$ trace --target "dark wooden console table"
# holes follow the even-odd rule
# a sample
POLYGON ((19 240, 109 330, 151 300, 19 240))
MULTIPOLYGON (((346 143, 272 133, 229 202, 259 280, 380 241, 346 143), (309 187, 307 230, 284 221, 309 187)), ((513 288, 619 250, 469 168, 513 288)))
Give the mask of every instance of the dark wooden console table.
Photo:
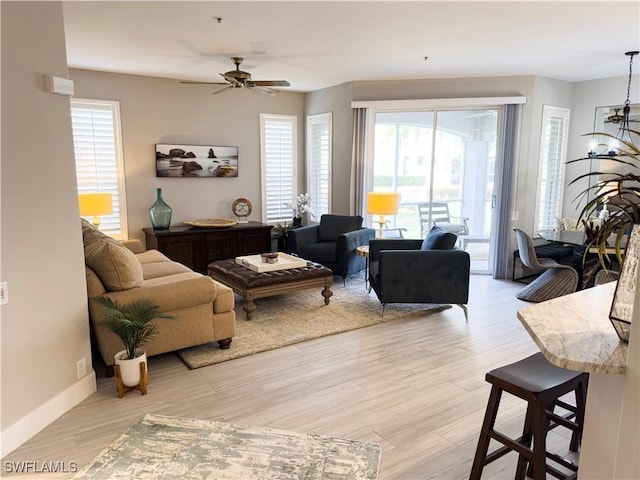
POLYGON ((207 266, 214 261, 233 258, 237 256, 257 254, 271 251, 271 232, 272 226, 256 222, 249 222, 235 225, 230 227, 210 228, 202 228, 187 226, 173 226, 166 230, 155 230, 151 228, 144 228, 147 249, 155 249, 161 252, 171 259, 185 265, 198 272, 207 274, 207 266))

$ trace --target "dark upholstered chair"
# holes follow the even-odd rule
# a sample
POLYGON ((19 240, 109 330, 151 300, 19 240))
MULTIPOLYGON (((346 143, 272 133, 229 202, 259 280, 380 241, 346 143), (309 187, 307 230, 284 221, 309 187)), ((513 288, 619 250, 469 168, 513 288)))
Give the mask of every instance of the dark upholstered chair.
POLYGON ((369 244, 369 282, 383 306, 390 303, 456 304, 462 308, 467 319, 467 307, 469 292, 470 270, 470 257, 467 252, 454 247, 457 236, 434 227, 424 240, 406 239, 372 239, 369 244), (445 242, 429 241, 434 231, 438 231, 440 238, 445 238, 445 242))
POLYGON ((357 255, 356 250, 358 246, 369 244, 369 240, 375 236, 375 230, 371 228, 362 228, 363 216, 347 216, 326 214, 321 216, 320 223, 291 230, 287 237, 287 246, 288 250, 302 258, 319 263, 331 269, 335 275, 342 276, 344 280, 348 275, 359 272, 365 268, 365 258, 357 255))

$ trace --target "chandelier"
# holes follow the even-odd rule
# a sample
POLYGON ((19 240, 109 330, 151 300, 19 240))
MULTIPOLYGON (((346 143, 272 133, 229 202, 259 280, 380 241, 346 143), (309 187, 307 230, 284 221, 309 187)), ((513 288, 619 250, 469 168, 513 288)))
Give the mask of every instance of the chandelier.
POLYGON ((618 154, 622 146, 626 143, 634 143, 631 137, 630 120, 630 98, 633 62, 633 57, 639 54, 639 51, 629 51, 624 54, 629 57, 629 70, 626 99, 624 104, 622 116, 618 114, 620 109, 615 109, 615 114, 608 119, 620 125, 615 137, 610 137, 607 145, 600 144, 597 139, 592 138, 589 143, 588 157, 592 158, 607 157, 613 157, 618 154), (598 147, 606 147, 606 151, 598 153, 598 147))

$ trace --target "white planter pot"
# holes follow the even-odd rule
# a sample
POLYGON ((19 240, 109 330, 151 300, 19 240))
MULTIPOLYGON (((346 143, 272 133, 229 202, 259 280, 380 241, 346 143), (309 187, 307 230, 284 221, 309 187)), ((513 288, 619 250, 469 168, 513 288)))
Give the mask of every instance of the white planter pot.
POLYGON ((140 363, 146 363, 146 352, 141 349, 136 349, 136 357, 128 360, 127 351, 123 350, 115 354, 115 361, 116 365, 119 365, 121 378, 124 385, 128 387, 134 387, 140 384, 141 379, 140 372, 140 363))

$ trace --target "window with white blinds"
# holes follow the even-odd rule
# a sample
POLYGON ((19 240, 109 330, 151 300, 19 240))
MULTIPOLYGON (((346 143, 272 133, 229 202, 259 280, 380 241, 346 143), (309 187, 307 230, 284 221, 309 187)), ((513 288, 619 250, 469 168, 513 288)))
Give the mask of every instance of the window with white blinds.
POLYGON ((128 239, 124 179, 124 174, 119 109, 119 102, 95 100, 71 99, 71 113, 78 193, 111 193, 113 200, 113 214, 100 217, 100 228, 104 233, 119 239, 128 239))
POLYGON ((306 133, 307 139, 306 169, 307 177, 306 181, 307 187, 307 192, 310 196, 310 205, 316 222, 319 222, 321 215, 330 213, 332 146, 332 112, 307 116, 307 129, 306 133))
POLYGON ((297 135, 297 118, 293 116, 266 114, 260 114, 262 205, 262 221, 266 223, 291 222, 293 217, 292 205, 294 204, 296 195, 297 135))
POLYGON ((570 110, 565 108, 549 106, 544 105, 543 110, 538 189, 537 196, 536 221, 536 233, 552 230, 556 227, 556 218, 562 216, 562 205, 567 147, 570 110))

